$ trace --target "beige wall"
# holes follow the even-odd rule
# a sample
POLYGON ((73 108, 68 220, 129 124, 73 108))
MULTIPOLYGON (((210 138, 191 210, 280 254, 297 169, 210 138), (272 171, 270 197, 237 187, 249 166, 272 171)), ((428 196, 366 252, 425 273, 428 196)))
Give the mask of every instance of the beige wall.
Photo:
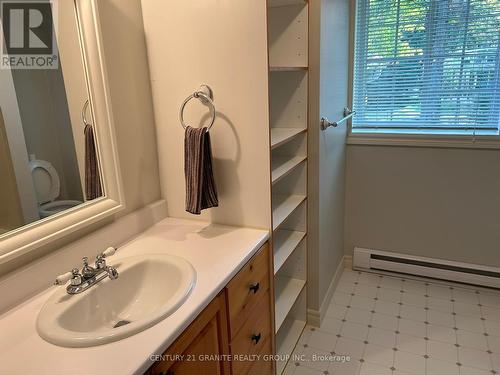
POLYGON ((324 116, 332 120, 340 119, 347 100, 348 87, 347 72, 349 49, 348 45, 349 39, 349 4, 347 0, 324 0, 310 3, 310 57, 309 156, 309 185, 308 240, 309 250, 308 309, 320 310, 336 271, 344 254, 344 205, 346 124, 322 132, 319 126, 320 118, 324 116))
POLYGON ((59 200, 69 199, 83 201, 83 194, 76 154, 76 150, 66 96, 61 66, 56 70, 11 70, 26 144, 27 155, 35 155, 37 159, 50 162, 58 173, 61 182, 59 200))
MULTIPOLYGON (((99 2, 103 36, 103 44, 108 74, 112 108, 115 124, 121 172, 123 181, 126 209, 116 216, 123 216, 161 198, 158 174, 158 164, 155 132, 148 66, 145 56, 146 52, 142 19, 140 0, 106 0, 99 2)), ((0 265, 0 277, 11 271, 76 240, 87 234, 108 224, 111 220, 94 225, 90 228, 74 234, 57 243, 9 263, 0 265)))
POLYGON ((17 188, 16 183, 16 179, 13 167, 2 113, 0 107, 0 176, 2 176, 2 181, 0 184, 0 235, 5 232, 23 225, 24 221, 17 188))
POLYGON ((148 64, 146 56, 146 48, 140 0, 107 0, 99 2, 103 40, 109 82, 111 94, 111 101, 115 123, 121 171, 123 181, 126 204, 126 209, 120 215, 124 215, 160 198, 160 193, 156 134, 148 64))
MULTIPOLYGON (((266 2, 253 0, 221 1, 216 0, 186 1, 143 0, 142 4, 152 83, 158 141, 162 195, 167 201, 169 216, 209 220, 217 223, 265 228, 270 228, 270 179, 267 69, 266 18, 266 2), (184 153, 184 132, 179 121, 179 108, 184 99, 198 88, 200 84, 207 84, 212 87, 218 114, 215 124, 210 132, 214 159, 214 167, 219 196, 219 207, 205 211, 200 217, 185 212, 184 153)), ((186 108, 186 120, 197 127, 208 109, 193 99, 186 108)))
MULTIPOLYGON (((88 93, 84 65, 79 41, 77 16, 75 10, 75 3, 72 1, 59 0, 57 4, 57 9, 59 21, 56 31, 57 43, 62 74, 64 78, 64 84, 69 116, 70 116, 73 135, 80 175, 82 190, 85 191, 85 147, 82 116, 82 109, 85 102, 88 98, 88 93)), ((91 112, 88 108, 87 118, 91 119, 91 112)))
POLYGON ((345 247, 346 253, 351 254, 354 246, 405 253, 415 255, 495 266, 500 266, 498 248, 500 241, 500 150, 455 149, 349 145, 347 150, 346 214, 345 247))
POLYGON ((13 167, 18 194, 20 198, 20 202, 24 223, 30 223, 39 220, 38 204, 33 186, 33 182, 32 175, 30 170, 25 138, 12 75, 10 70, 0 69, 0 84, 2 88, 0 91, 0 101, 6 134, 8 141, 10 156, 13 167))

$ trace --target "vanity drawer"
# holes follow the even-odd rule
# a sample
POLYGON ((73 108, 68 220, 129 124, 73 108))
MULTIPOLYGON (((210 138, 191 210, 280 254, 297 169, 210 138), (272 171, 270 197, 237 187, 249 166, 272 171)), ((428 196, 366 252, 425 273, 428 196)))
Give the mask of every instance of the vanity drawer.
MULTIPOLYGON (((251 317, 247 320, 234 338, 230 344, 231 354, 234 356, 247 356, 272 354, 271 341, 271 337, 272 331, 270 315, 270 297, 269 290, 262 295, 257 306, 253 309, 251 317)), ((266 367, 264 361, 242 361, 232 361, 233 375, 241 375, 246 374, 253 369, 262 368, 266 367)))
MULTIPOLYGON (((230 333, 230 337, 233 339, 243 325, 250 317, 251 312, 265 294, 269 288, 269 271, 270 267, 269 260, 269 245, 266 243, 259 251, 245 266, 229 283, 226 289, 227 291, 230 333)), ((264 315, 269 318, 269 311, 264 315)))

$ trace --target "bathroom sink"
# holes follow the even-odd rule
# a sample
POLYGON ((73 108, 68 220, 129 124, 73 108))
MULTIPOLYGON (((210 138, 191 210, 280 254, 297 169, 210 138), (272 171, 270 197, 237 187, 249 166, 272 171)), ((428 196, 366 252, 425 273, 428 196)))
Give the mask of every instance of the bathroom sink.
POLYGON ((118 259, 110 264, 119 271, 119 276, 115 281, 107 278, 84 292, 74 295, 67 294, 66 288, 62 287, 49 298, 38 315, 37 328, 39 335, 48 342, 65 347, 85 347, 99 345, 119 340, 145 330, 175 312, 188 297, 196 282, 196 272, 189 262, 179 257, 159 254, 149 254, 118 259))

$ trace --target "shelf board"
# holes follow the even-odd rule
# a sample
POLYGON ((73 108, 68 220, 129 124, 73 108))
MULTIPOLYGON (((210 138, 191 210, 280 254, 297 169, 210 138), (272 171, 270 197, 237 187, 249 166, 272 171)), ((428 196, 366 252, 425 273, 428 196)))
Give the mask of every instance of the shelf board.
POLYGON ((272 173, 272 183, 275 183, 293 171, 293 169, 300 165, 308 157, 304 156, 281 156, 272 158, 272 167, 271 165, 272 173))
POLYGON ((273 208, 273 230, 277 229, 288 217, 307 197, 303 195, 277 195, 272 198, 277 204, 273 208))
POLYGON ((274 273, 275 275, 304 238, 306 234, 305 232, 286 230, 277 230, 274 236, 274 247, 275 251, 274 256, 274 273))
MULTIPOLYGON (((305 321, 299 320, 288 319, 283 325, 282 330, 278 335, 279 341, 277 344, 277 349, 276 351, 279 356, 291 355, 305 327, 306 323, 305 321)), ((281 361, 276 361, 276 374, 280 375, 283 371, 288 361, 283 361, 279 360, 281 361)))
POLYGON ((307 0, 268 0, 268 7, 277 7, 295 5, 302 5, 307 4, 307 0))
POLYGON ((299 134, 304 132, 308 129, 304 128, 271 128, 271 150, 287 142, 299 134))
POLYGON ((275 304, 275 332, 279 330, 300 294, 305 285, 305 281, 303 280, 286 277, 278 276, 275 279, 275 293, 276 297, 275 304))
POLYGON ((269 69, 272 72, 284 72, 291 71, 289 72, 298 71, 307 71, 309 67, 305 66, 270 66, 269 69))

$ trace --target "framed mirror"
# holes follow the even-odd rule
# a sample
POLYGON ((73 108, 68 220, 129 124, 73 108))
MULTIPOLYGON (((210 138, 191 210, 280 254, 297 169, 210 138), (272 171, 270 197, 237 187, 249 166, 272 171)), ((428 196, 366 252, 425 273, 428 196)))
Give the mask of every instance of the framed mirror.
POLYGON ((103 53, 97 0, 42 0, 38 1, 2 0, 0 4, 2 29, 0 54, 0 174, 0 262, 1 264, 113 214, 124 207, 118 156, 103 53))

